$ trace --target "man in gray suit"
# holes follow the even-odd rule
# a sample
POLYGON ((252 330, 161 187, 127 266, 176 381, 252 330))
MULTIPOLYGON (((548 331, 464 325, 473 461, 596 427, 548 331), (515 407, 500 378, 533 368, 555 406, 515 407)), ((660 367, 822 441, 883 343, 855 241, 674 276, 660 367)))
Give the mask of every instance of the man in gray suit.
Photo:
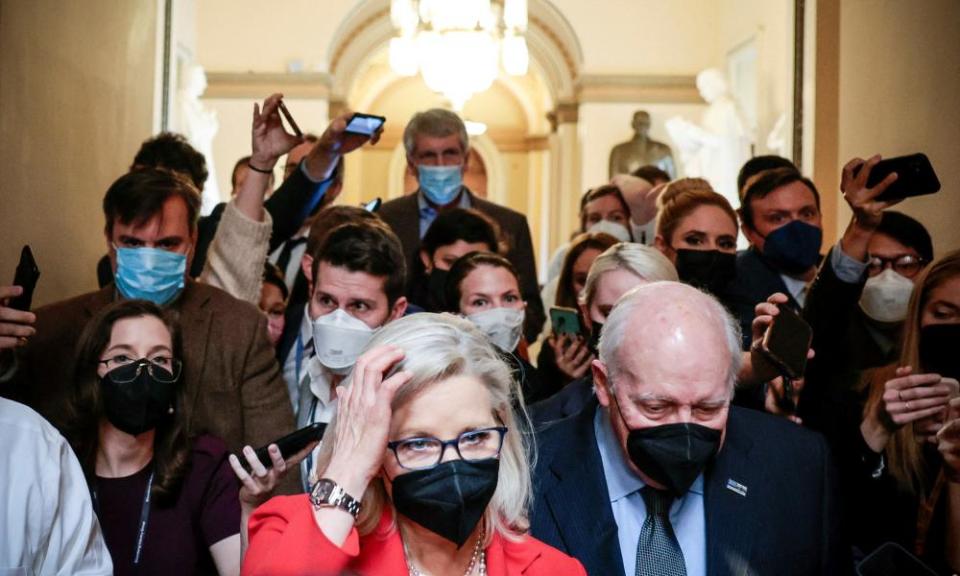
POLYGON ((409 171, 418 179, 419 187, 415 193, 384 203, 379 212, 380 217, 390 225, 402 243, 409 276, 408 296, 412 285, 424 280, 419 255, 420 242, 439 212, 454 207, 473 208, 489 216, 500 228, 506 247, 506 256, 515 267, 519 275, 522 297, 527 302, 525 334, 529 341, 534 341, 545 320, 543 304, 539 296, 534 253, 528 224, 525 215, 475 196, 462 182, 469 154, 469 142, 465 126, 456 113, 441 109, 431 109, 414 115, 405 129, 403 137, 409 171))

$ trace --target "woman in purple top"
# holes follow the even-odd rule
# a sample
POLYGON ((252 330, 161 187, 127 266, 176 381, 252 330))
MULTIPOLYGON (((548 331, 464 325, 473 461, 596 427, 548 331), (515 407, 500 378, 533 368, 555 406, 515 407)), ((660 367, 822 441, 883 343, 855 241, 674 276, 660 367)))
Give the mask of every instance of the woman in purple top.
POLYGON ((239 488, 227 461, 227 445, 209 434, 193 437, 187 433, 183 408, 187 390, 180 377, 182 373, 180 331, 172 314, 144 300, 123 300, 104 309, 86 325, 78 344, 72 419, 67 435, 82 464, 93 495, 93 501, 117 574, 238 574, 241 559, 239 488))

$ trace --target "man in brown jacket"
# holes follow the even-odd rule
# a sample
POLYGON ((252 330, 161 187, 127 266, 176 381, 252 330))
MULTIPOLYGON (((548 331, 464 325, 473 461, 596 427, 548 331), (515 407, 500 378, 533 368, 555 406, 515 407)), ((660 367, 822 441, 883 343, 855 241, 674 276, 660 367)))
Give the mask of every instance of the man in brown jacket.
POLYGON ((196 223, 201 198, 195 187, 181 177, 165 170, 147 169, 133 171, 121 177, 108 190, 103 203, 106 220, 105 234, 116 282, 100 290, 36 309, 36 334, 19 351, 15 373, 0 391, 31 406, 60 428, 69 417, 66 406, 72 387, 74 346, 83 326, 97 311, 119 298, 144 298, 178 310, 182 326, 184 377, 188 392, 187 420, 192 431, 207 431, 224 439, 232 451, 239 451, 245 444, 260 446, 293 430, 294 422, 289 398, 266 333, 266 318, 251 304, 235 299, 219 289, 191 281, 187 275, 197 234, 196 223))

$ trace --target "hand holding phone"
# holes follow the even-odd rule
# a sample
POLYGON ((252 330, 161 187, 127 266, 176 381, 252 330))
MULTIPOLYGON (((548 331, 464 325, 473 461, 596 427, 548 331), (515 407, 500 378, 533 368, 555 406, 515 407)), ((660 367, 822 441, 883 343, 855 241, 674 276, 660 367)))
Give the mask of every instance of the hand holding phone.
POLYGON ((794 380, 802 378, 805 370, 808 354, 812 340, 812 329, 792 308, 783 304, 778 304, 778 314, 772 318, 771 323, 767 328, 759 347, 760 353, 784 376, 785 380, 794 380))
POLYGON ((299 138, 303 138, 303 134, 301 130, 293 118, 291 114, 281 99, 279 102, 279 110, 286 120, 295 134, 299 138))
POLYGON ((578 312, 571 308, 554 306, 550 308, 550 315, 553 332, 558 335, 567 334, 573 336, 578 336, 582 334, 578 312))
MULTIPOLYGON (((866 183, 867 188, 875 188, 892 174, 896 173, 896 179, 883 190, 880 194, 872 199, 877 202, 894 202, 910 197, 933 194, 940 190, 941 185, 929 159, 924 153, 914 154, 884 159, 879 161, 870 168, 866 183)), ((863 163, 852 168, 852 176, 856 179, 868 163, 863 163)))
MULTIPOLYGON (((265 468, 271 468, 274 464, 268 450, 270 445, 276 444, 279 449, 281 458, 285 461, 302 450, 311 443, 320 441, 326 428, 326 423, 315 423, 295 431, 253 451, 257 459, 265 468)), ((249 470, 251 468, 249 463, 244 462, 244 467, 249 470)))
POLYGON ((361 113, 354 113, 347 123, 344 133, 361 135, 371 137, 381 129, 385 122, 386 117, 361 113))
POLYGON ((13 285, 22 287, 22 292, 20 296, 11 298, 8 303, 8 307, 23 311, 29 311, 31 307, 33 294, 40 272, 29 246, 27 244, 22 248, 20 260, 16 269, 13 285))

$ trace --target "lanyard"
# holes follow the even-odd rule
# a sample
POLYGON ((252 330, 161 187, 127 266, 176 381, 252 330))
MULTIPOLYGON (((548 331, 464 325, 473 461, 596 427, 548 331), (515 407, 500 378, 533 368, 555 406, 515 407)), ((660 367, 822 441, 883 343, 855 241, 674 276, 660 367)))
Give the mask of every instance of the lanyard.
POLYGON ((298 333, 295 348, 295 381, 298 387, 300 386, 301 378, 301 368, 304 356, 304 344, 302 340, 302 334, 298 333))
MULTIPOLYGON (((154 472, 151 472, 147 483, 142 506, 135 551, 134 555, 133 564, 135 566, 139 565, 141 559, 144 541, 150 513, 151 491, 154 478, 154 472)), ((92 497, 94 509, 98 516, 100 515, 99 501, 95 487, 92 491, 92 497)))
MULTIPOLYGON (((305 467, 303 471, 303 484, 306 488, 306 492, 310 492, 310 478, 313 468, 313 449, 307 455, 303 463, 305 467)), ((305 425, 308 426, 314 423, 316 415, 316 411, 318 404, 318 398, 314 395, 311 402, 311 405, 305 425)))

